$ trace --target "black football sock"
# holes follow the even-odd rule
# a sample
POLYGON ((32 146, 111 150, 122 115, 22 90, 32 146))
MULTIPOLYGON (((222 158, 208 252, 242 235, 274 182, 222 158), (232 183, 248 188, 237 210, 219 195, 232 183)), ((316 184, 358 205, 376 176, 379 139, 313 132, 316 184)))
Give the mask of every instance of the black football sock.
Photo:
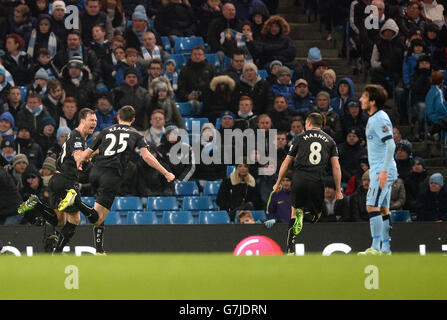
POLYGON ((79 196, 80 195, 76 195, 75 200, 75 204, 79 209, 87 218, 90 222, 91 223, 93 224, 97 222, 99 218, 99 216, 96 210, 93 208, 84 203, 79 196))
POLYGON ((65 245, 70 241, 74 234, 76 229, 77 225, 69 223, 68 220, 62 229, 59 235, 58 243, 57 244, 54 252, 58 253, 62 252, 65 245))
POLYGON ((290 253, 295 254, 295 235, 293 231, 293 226, 295 222, 295 218, 292 218, 289 223, 287 238, 287 253, 290 253))
POLYGON ((104 253, 103 244, 104 235, 103 237, 105 227, 103 222, 100 226, 95 226, 94 229, 94 235, 95 245, 97 253, 104 253))
POLYGON ((35 208, 38 209, 43 218, 49 223, 54 226, 57 226, 58 222, 58 219, 56 214, 53 209, 39 201, 36 204, 35 208))

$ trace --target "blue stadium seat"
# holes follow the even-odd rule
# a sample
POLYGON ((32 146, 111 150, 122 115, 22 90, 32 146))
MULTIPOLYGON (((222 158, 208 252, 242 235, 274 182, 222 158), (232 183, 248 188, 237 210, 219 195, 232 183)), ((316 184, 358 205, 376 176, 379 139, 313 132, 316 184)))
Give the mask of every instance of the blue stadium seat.
POLYGON ((127 224, 127 213, 114 211, 111 211, 107 216, 104 222, 105 225, 123 225, 127 224))
POLYGON ((194 107, 191 102, 176 102, 176 103, 178 110, 182 117, 194 117, 195 115, 195 111, 194 107))
POLYGON ((391 210, 390 214, 391 216, 391 221, 394 222, 411 222, 411 218, 410 211, 408 210, 391 210))
POLYGON ((163 215, 163 219, 162 217, 163 224, 194 224, 194 219, 191 213, 191 212, 178 211, 176 212, 164 212, 163 215))
POLYGON ((209 119, 207 118, 183 118, 184 128, 186 131, 191 132, 192 132, 193 128, 193 122, 199 122, 200 124, 199 132, 201 132, 201 130, 203 126, 205 123, 209 123, 209 119))
POLYGON ((264 80, 267 78, 268 74, 267 70, 261 69, 262 70, 258 70, 258 73, 260 77, 264 80))
POLYGON ((221 65, 220 60, 217 54, 213 53, 208 53, 210 54, 205 54, 206 60, 211 64, 215 66, 218 71, 221 70, 221 65))
POLYGON ((88 206, 93 207, 95 202, 95 198, 93 197, 81 197, 81 201, 88 205, 88 206))
POLYGON ((140 224, 158 224, 158 220, 157 215, 153 212, 129 212, 128 215, 127 219, 127 224, 133 225, 140 224))
MULTIPOLYGON (((266 214, 264 210, 250 210, 255 221, 261 221, 268 218, 267 217, 266 214)), ((234 220, 234 223, 237 224, 239 223, 237 219, 237 214, 239 213, 239 209, 236 213, 234 220)))
POLYGON ((222 181, 206 181, 204 184, 203 191, 203 195, 206 196, 217 196, 222 181))
POLYGON ((188 196, 183 198, 182 205, 182 210, 189 211, 199 211, 214 210, 215 208, 211 197, 207 196, 188 196))
POLYGON ((224 69, 230 66, 231 65, 231 61, 230 57, 226 56, 225 55, 224 62, 224 66, 221 68, 224 69))
POLYGON ((202 211, 200 212, 199 213, 199 224, 230 224, 231 222, 228 213, 225 211, 202 211))
POLYGON ((172 53, 172 48, 169 38, 166 36, 161 36, 161 38, 164 50, 170 54, 172 53))
POLYGON ((228 177, 236 168, 236 166, 232 165, 227 165, 227 169, 226 174, 228 177))
POLYGON ((179 197, 190 196, 198 196, 199 194, 199 189, 195 181, 184 181, 182 182, 175 182, 175 195, 179 197))
POLYGON ((221 128, 221 119, 220 117, 216 119, 216 124, 215 126, 216 130, 220 130, 221 128))
POLYGON ((162 211, 179 210, 178 203, 176 197, 148 197, 147 200, 147 208, 146 206, 147 211, 162 211))
POLYGON ((202 37, 177 37, 175 41, 174 48, 174 52, 178 54, 191 54, 192 50, 193 47, 198 46, 202 46, 206 45, 202 37))
POLYGON ((27 93, 27 89, 26 86, 19 86, 19 88, 21 92, 21 103, 25 103, 27 93))
POLYGON ((186 57, 181 54, 171 54, 169 58, 169 59, 173 59, 176 63, 176 67, 177 71, 180 71, 181 68, 186 65, 186 57))
POLYGON ((80 220, 79 225, 89 225, 90 223, 86 217, 81 213, 80 216, 80 220))
POLYGON ((143 205, 141 199, 142 198, 129 196, 127 197, 116 197, 112 206, 111 211, 143 211, 143 205))

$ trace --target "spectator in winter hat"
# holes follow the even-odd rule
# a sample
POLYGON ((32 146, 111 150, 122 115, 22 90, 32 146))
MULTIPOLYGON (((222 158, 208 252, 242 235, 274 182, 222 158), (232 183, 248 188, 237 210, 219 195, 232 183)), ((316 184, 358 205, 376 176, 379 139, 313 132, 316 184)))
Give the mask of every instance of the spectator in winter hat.
POLYGON ((143 34, 150 31, 154 34, 157 41, 155 42, 159 45, 163 45, 161 39, 156 31, 149 26, 149 20, 147 15, 146 10, 143 5, 137 5, 132 15, 131 24, 124 32, 124 37, 127 41, 127 47, 131 47, 140 50, 143 43, 142 36, 143 38, 143 34))
POLYGON ((412 164, 412 150, 410 146, 404 143, 401 142, 396 145, 396 154, 395 152, 396 163, 398 171, 399 177, 400 178, 404 180, 410 175, 412 164))
POLYGON ((14 131, 13 130, 15 125, 15 121, 14 118, 10 112, 6 111, 0 115, 0 133, 3 138, 14 135, 14 131))
POLYGON ((447 221, 447 190, 444 186, 444 179, 442 173, 435 173, 429 177, 429 185, 425 187, 421 193, 418 198, 416 212, 418 221, 447 221))
POLYGON ((12 163, 14 156, 15 158, 16 153, 15 149, 15 145, 13 136, 8 136, 10 137, 3 137, 0 147, 1 151, 1 155, 5 158, 8 163, 12 163))

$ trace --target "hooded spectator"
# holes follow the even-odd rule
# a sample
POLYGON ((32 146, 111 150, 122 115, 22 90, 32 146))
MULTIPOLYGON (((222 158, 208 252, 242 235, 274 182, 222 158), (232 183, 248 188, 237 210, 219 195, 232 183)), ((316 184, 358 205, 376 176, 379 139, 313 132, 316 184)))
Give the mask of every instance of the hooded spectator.
POLYGON ((212 79, 209 86, 209 89, 204 92, 204 100, 202 112, 202 115, 210 120, 210 122, 215 123, 216 119, 221 116, 221 114, 227 110, 234 109, 233 104, 233 93, 235 89, 236 84, 234 80, 229 76, 225 75, 220 75, 222 76, 217 76, 212 79))
POLYGON ((413 157, 412 150, 408 144, 402 143, 398 143, 396 146, 396 156, 395 154, 397 168, 399 177, 403 180, 407 179, 410 174, 412 165, 412 161, 413 157))
POLYGON ((1 156, 5 159, 8 164, 12 164, 13 159, 16 155, 14 137, 12 136, 8 136, 10 137, 3 137, 3 138, 0 145, 1 152, 1 156))
POLYGON ((170 84, 168 79, 160 77, 153 80, 149 88, 149 93, 152 98, 150 108, 151 112, 157 109, 161 109, 165 112, 164 116, 166 125, 174 125, 179 128, 183 128, 183 121, 182 117, 174 100, 174 91, 170 84))
POLYGON ((40 130, 39 134, 36 138, 36 141, 40 146, 42 150, 43 155, 46 155, 49 149, 53 147, 57 144, 56 131, 56 124, 55 120, 51 117, 47 117, 41 120, 43 121, 40 124, 40 130))
POLYGON ((393 19, 388 19, 380 30, 380 40, 374 45, 371 60, 371 80, 373 83, 380 84, 386 88, 389 96, 392 96, 393 88, 391 82, 397 83, 401 77, 402 73, 402 64, 405 47, 399 36, 399 28, 393 19))
POLYGON ((360 144, 362 135, 359 129, 355 128, 351 128, 346 135, 346 140, 338 146, 342 176, 342 182, 347 183, 352 177, 356 177, 359 181, 363 173, 363 172, 360 166, 360 157, 366 153, 366 149, 360 144))
POLYGON ((337 96, 331 99, 331 106, 335 112, 341 116, 343 116, 346 110, 347 105, 348 101, 356 98, 355 93, 354 83, 351 78, 346 77, 338 81, 335 87, 337 96))
POLYGON ((356 128, 360 133, 359 137, 362 144, 366 141, 364 132, 365 132, 369 116, 361 109, 360 103, 358 99, 354 98, 355 99, 348 99, 346 106, 346 112, 341 118, 342 125, 344 134, 347 134, 351 128, 356 128))
POLYGON ((6 111, 7 112, 3 112, 0 116, 0 133, 3 138, 10 137, 14 137, 14 132, 15 122, 14 118, 10 112, 6 111))
POLYGON ((423 190, 426 184, 428 184, 427 173, 425 164, 424 160, 420 157, 414 157, 412 163, 411 171, 409 175, 404 182, 405 186, 406 198, 406 203, 404 208, 410 210, 410 212, 415 213, 417 209, 417 199, 419 195, 423 190))
POLYGON ((51 59, 55 57, 56 53, 60 50, 62 50, 62 45, 60 41, 52 30, 52 21, 51 17, 47 14, 43 14, 38 17, 37 26, 32 32, 28 44, 27 53, 36 60, 39 49, 44 48, 49 50, 51 59))
POLYGON ((296 49, 294 41, 289 36, 290 30, 290 26, 285 19, 276 15, 271 17, 265 22, 261 32, 262 36, 253 46, 251 49, 249 45, 250 51, 258 62, 258 65, 263 66, 264 69, 267 69, 270 62, 277 60, 281 61, 285 65, 292 66, 296 55, 296 49))

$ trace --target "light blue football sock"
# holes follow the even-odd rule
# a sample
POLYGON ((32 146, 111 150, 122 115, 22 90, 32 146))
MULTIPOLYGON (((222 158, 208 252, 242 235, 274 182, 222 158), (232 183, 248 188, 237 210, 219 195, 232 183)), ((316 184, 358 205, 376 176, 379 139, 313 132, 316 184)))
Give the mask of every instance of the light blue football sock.
POLYGON ((371 247, 376 250, 379 251, 381 250, 381 243, 383 226, 383 222, 382 217, 379 212, 379 215, 377 215, 370 217, 370 228, 372 239, 372 243, 371 247))
POLYGON ((382 235, 382 246, 381 250, 383 253, 387 253, 391 252, 391 239, 390 235, 391 225, 390 215, 386 215, 388 216, 383 216, 382 235))

